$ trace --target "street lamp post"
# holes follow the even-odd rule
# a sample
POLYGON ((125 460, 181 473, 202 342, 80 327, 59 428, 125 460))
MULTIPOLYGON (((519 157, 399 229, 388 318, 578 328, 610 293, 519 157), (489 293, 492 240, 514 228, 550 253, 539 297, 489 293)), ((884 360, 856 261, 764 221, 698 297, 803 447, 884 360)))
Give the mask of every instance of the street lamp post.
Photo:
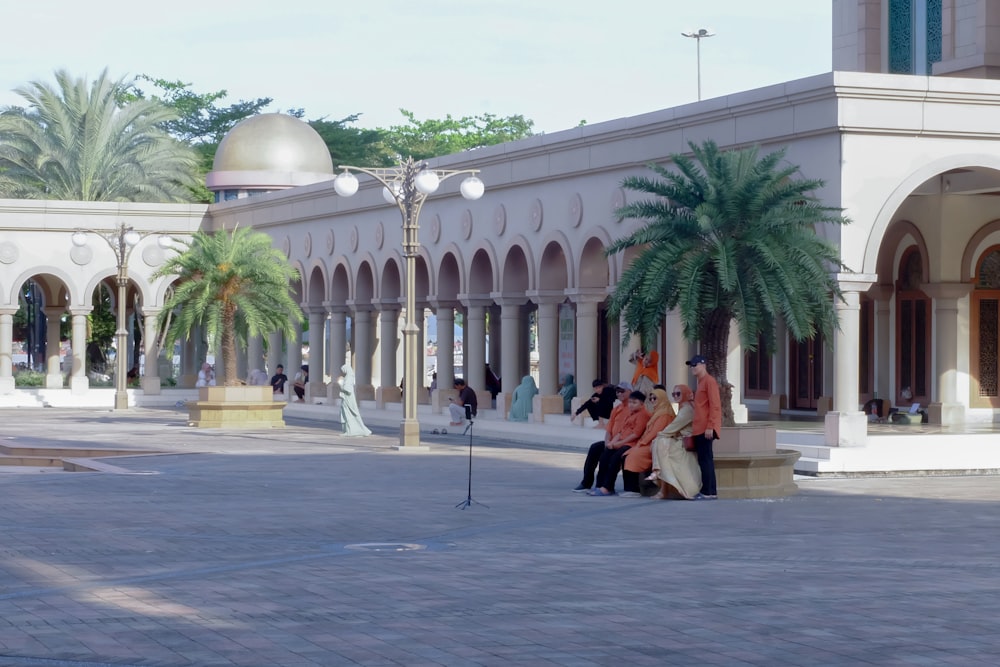
POLYGON ((696 31, 693 30, 681 33, 683 36, 695 39, 697 44, 696 50, 697 74, 697 93, 699 102, 702 99, 701 86, 700 51, 700 41, 705 38, 708 38, 716 34, 709 29, 701 28, 696 31))
MULTIPOLYGON (((88 233, 92 233, 106 242, 115 255, 117 271, 116 279, 117 289, 117 321, 115 335, 116 341, 115 410, 128 410, 127 379, 127 332, 125 319, 128 279, 128 261, 133 248, 144 238, 157 232, 140 233, 123 222, 116 229, 108 231, 78 230, 72 235, 72 243, 78 247, 85 247, 88 241, 88 233)), ((165 249, 171 246, 171 239, 167 236, 159 236, 158 244, 165 249)))
POLYGON ((352 170, 371 176, 384 186, 383 195, 387 202, 396 204, 401 212, 406 276, 404 339, 404 376, 403 419, 400 426, 400 447, 418 446, 420 442, 419 424, 416 413, 417 399, 417 380, 421 372, 418 367, 417 334, 419 330, 415 318, 415 268, 419 245, 418 235, 420 211, 428 196, 437 190, 441 181, 462 174, 469 175, 461 184, 460 191, 463 197, 470 200, 479 199, 484 192, 484 184, 476 175, 479 169, 449 170, 431 168, 425 161, 416 161, 411 157, 400 161, 398 166, 383 168, 366 168, 342 165, 337 168, 344 170, 334 180, 334 188, 339 195, 347 197, 354 195, 360 185, 352 170))

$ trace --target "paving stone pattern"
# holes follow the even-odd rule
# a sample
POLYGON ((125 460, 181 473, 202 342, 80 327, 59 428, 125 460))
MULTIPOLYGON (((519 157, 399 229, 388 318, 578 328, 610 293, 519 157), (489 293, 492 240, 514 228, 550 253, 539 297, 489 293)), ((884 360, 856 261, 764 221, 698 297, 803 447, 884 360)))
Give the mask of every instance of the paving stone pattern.
POLYGON ((570 665, 803 665, 995 665, 1000 658, 999 480, 994 477, 803 480, 797 497, 764 501, 660 502, 647 499, 593 498, 569 492, 578 482, 582 453, 488 441, 474 449, 471 508, 455 508, 467 495, 468 442, 456 439, 423 453, 395 452, 396 431, 382 428, 372 438, 343 439, 334 425, 291 419, 283 432, 228 433, 189 429, 178 411, 134 410, 123 416, 91 411, 13 410, 0 412, 0 437, 5 443, 158 448, 177 454, 120 458, 114 463, 137 474, 39 472, 0 475, 0 665, 95 666, 570 665))

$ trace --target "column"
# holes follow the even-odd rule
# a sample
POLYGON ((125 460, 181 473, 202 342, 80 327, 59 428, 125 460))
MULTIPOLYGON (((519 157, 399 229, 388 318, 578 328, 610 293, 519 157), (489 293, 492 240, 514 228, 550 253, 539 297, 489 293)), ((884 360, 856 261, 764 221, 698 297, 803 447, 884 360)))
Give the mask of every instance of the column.
MULTIPOLYGON (((329 340, 329 352, 330 366, 332 370, 332 377, 339 376, 341 368, 347 359, 346 310, 344 306, 337 306, 327 303, 326 305, 329 316, 330 333, 329 340)), ((339 396, 339 385, 334 381, 328 386, 327 395, 332 405, 339 396)), ((291 351, 288 356, 291 358, 291 351)))
POLYGON ((399 387, 399 377, 397 367, 397 350, 400 344, 397 335, 400 310, 397 303, 396 307, 390 307, 385 304, 379 314, 379 327, 380 331, 379 344, 380 374, 380 385, 376 391, 376 403, 379 408, 384 407, 385 403, 401 403, 401 393, 399 387))
POLYGON ((264 370, 264 352, 262 335, 252 335, 248 337, 245 361, 240 369, 241 377, 248 378, 251 370, 256 369, 264 370))
POLYGON ((354 310, 353 329, 354 333, 355 371, 357 396, 359 400, 373 396, 372 377, 372 352, 371 311, 362 308, 354 310))
POLYGON ((260 366, 257 367, 263 370, 267 370, 273 373, 274 372, 269 370, 275 368, 278 363, 284 364, 285 350, 283 349, 284 337, 283 333, 279 331, 273 331, 268 336, 268 346, 266 356, 260 360, 260 366))
MULTIPOLYGON (((15 392, 15 381, 13 375, 13 316, 17 313, 17 308, 0 308, 0 395, 11 394, 15 392)), ((74 346, 74 354, 76 349, 74 346)))
POLYGON ((740 339, 738 323, 734 320, 730 325, 727 349, 727 358, 728 380, 732 387, 731 405, 735 424, 746 424, 748 420, 748 409, 742 402, 742 394, 744 387, 743 373, 744 369, 744 351, 740 339))
POLYGON ((788 391, 787 386, 788 336, 786 326, 783 320, 778 319, 775 325, 776 348, 772 357, 771 374, 771 394, 769 401, 768 413, 777 414, 788 407, 787 396, 788 391))
MULTIPOLYGON (((60 365, 61 356, 60 333, 61 316, 65 313, 65 308, 56 306, 42 308, 46 318, 46 373, 45 388, 60 388, 64 386, 60 365)), ((126 350, 116 352, 128 354, 126 350)))
POLYGON ((486 363, 490 364, 491 368, 496 375, 500 376, 502 367, 501 318, 500 310, 491 302, 486 311, 488 315, 488 319, 489 349, 487 355, 486 363))
POLYGON ((289 377, 289 383, 286 387, 285 393, 283 397, 285 401, 290 401, 294 399, 294 392, 290 386, 291 378, 294 377, 294 373, 299 370, 302 364, 303 329, 301 320, 296 318, 293 322, 294 334, 287 347, 287 358, 283 360, 278 358, 273 359, 269 359, 269 367, 268 371, 272 376, 276 371, 276 367, 279 363, 283 365, 285 370, 285 374, 289 377))
POLYGON ((959 383, 958 360, 960 318, 959 313, 959 300, 967 297, 970 293, 973 285, 966 283, 932 283, 924 286, 924 291, 933 299, 934 311, 934 324, 932 332, 934 342, 936 381, 936 391, 933 400, 928 407, 928 419, 930 423, 946 425, 965 423, 965 405, 959 401, 959 383))
MULTIPOLYGON (((157 307, 144 307, 142 309, 144 327, 142 337, 144 360, 144 369, 140 384, 145 395, 159 395, 161 391, 161 385, 158 360, 159 356, 159 343, 157 335, 157 317, 163 308, 157 307)), ((75 349, 75 338, 76 316, 74 313, 74 347, 75 349)))
POLYGON ((893 388, 891 369, 893 347, 891 343, 893 332, 891 313, 894 290, 892 285, 876 285, 869 291, 869 295, 876 300, 875 307, 875 313, 874 388, 875 398, 880 397, 892 404, 893 388))
MULTIPOLYGON (((313 397, 325 396, 325 388, 323 380, 324 362, 324 331, 326 316, 326 309, 319 307, 310 307, 308 311, 309 333, 309 365, 310 369, 307 400, 311 401, 313 397)), ((294 375, 299 369, 295 368, 286 373, 289 377, 290 381, 294 379, 294 375)), ((287 394, 295 394, 290 389, 287 394)))
POLYGON ((825 415, 825 438, 827 446, 854 446, 865 445, 867 441, 867 417, 859 407, 859 366, 860 360, 857 342, 860 335, 860 292, 867 291, 875 280, 875 275, 859 274, 839 274, 838 278, 843 294, 843 301, 836 301, 835 306, 840 326, 834 335, 834 369, 833 410, 825 415))
MULTIPOLYGON (((694 385, 689 366, 685 363, 692 357, 689 353, 689 345, 684 336, 683 328, 679 311, 673 310, 667 313, 664 323, 665 333, 665 342, 661 357, 664 370, 661 379, 663 384, 670 390, 676 385, 694 385)), ((621 380, 631 380, 631 374, 627 378, 623 372, 621 380)), ((634 372, 634 365, 623 366, 634 372)))
POLYGON ((437 351, 435 369, 437 382, 435 391, 430 396, 431 400, 432 412, 440 415, 448 404, 449 398, 454 395, 453 386, 455 376, 454 359, 455 338, 454 333, 455 323, 454 304, 450 302, 440 302, 436 301, 431 303, 435 310, 437 326, 437 351))
MULTIPOLYGON (((495 300, 500 304, 500 338, 499 343, 500 355, 501 383, 503 391, 498 395, 496 408, 501 418, 506 418, 509 411, 510 399, 513 391, 520 383, 522 375, 521 370, 523 366, 521 345, 520 347, 522 322, 521 311, 526 299, 523 298, 496 296, 495 300)), ((491 348, 495 340, 491 337, 491 348)))
POLYGON ((577 383, 580 388, 580 394, 585 396, 587 389, 598 376, 597 350, 598 330, 598 304, 603 300, 603 296, 578 294, 572 297, 576 307, 576 333, 577 383))
POLYGON ((197 380, 197 374, 200 367, 200 362, 197 357, 197 346, 196 342, 199 331, 194 328, 190 333, 188 338, 181 341, 181 375, 179 386, 186 388, 194 388, 197 380))
POLYGON ((477 392, 481 410, 490 407, 492 399, 485 386, 485 371, 486 359, 485 336, 485 320, 486 306, 493 302, 489 299, 470 297, 465 298, 459 297, 467 308, 465 322, 464 357, 467 375, 465 378, 467 385, 477 392))
POLYGON ((557 395, 560 387, 559 366, 559 348, 558 307, 563 297, 556 298, 537 298, 537 337, 536 344, 538 348, 539 362, 539 392, 541 396, 557 395))

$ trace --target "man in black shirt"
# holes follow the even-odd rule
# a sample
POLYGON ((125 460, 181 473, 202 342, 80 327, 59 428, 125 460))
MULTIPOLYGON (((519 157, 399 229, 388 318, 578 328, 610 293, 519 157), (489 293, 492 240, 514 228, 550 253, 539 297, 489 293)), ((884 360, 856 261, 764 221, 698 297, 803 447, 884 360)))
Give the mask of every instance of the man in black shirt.
POLYGON ((456 378, 454 381, 454 387, 459 393, 457 398, 453 398, 449 410, 451 417, 450 426, 461 426, 465 417, 465 405, 471 405, 471 417, 477 416, 478 402, 476 393, 472 388, 468 387, 463 378, 456 378))
POLYGON ((574 422, 582 412, 587 411, 591 419, 596 422, 595 428, 604 428, 606 421, 610 416, 616 399, 616 388, 608 384, 602 379, 595 379, 592 383, 594 391, 590 399, 583 403, 571 418, 574 422))
POLYGON ((283 394, 285 389, 285 385, 288 379, 286 375, 284 374, 283 365, 279 364, 276 368, 276 373, 271 377, 270 382, 274 393, 279 393, 283 394))

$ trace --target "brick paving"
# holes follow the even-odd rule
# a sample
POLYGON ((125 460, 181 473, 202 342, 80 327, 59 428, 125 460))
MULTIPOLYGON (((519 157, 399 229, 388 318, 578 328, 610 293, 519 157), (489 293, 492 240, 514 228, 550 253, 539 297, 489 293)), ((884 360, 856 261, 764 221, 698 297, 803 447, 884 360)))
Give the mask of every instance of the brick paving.
POLYGON ((177 454, 116 458, 114 464, 136 474, 39 472, 0 475, 0 665, 104 666, 559 665, 994 665, 1000 652, 999 479, 992 477, 802 480, 797 497, 761 501, 659 502, 646 499, 591 498, 568 491, 578 482, 582 453, 484 440, 474 453, 472 498, 484 504, 456 510, 467 495, 468 441, 443 439, 426 453, 394 452, 397 429, 381 428, 369 439, 342 439, 332 424, 292 419, 285 431, 226 433, 188 429, 179 411, 135 410, 121 416, 87 410, 0 410, 0 441, 15 443, 158 448, 177 454))

